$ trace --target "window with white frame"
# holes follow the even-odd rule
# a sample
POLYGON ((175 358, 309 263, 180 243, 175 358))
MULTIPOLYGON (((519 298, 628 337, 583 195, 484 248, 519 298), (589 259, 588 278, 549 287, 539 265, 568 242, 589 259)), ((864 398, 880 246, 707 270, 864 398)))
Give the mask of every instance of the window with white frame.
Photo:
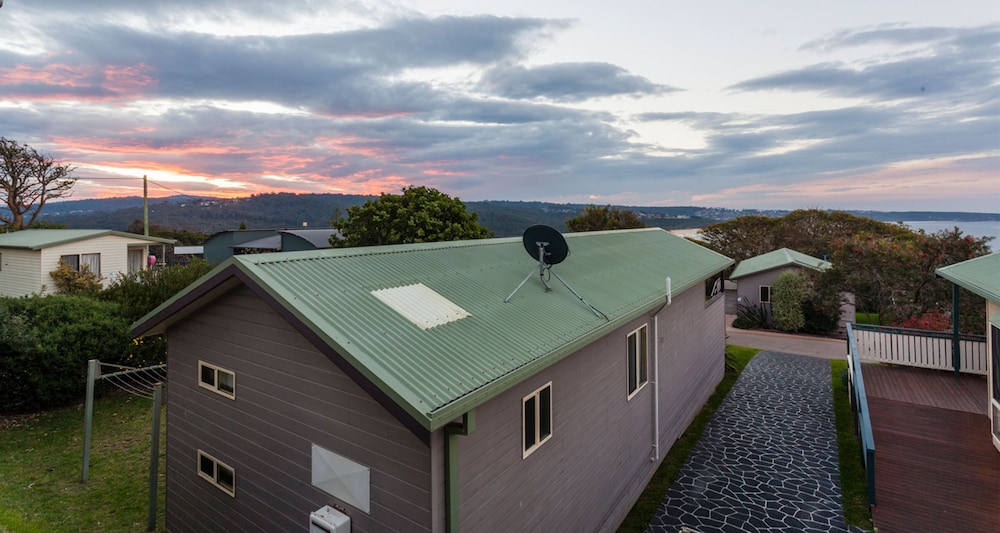
POLYGON ((550 382, 523 398, 522 402, 523 424, 523 449, 522 458, 526 458, 551 437, 552 433, 552 383, 550 382))
POLYGON ((645 324, 628 334, 627 339, 627 345, 628 393, 627 398, 630 399, 648 382, 648 373, 647 326, 645 324))
POLYGON ((760 303, 771 303, 771 286, 761 285, 759 293, 760 299, 760 303))
POLYGON ((224 492, 231 496, 235 496, 235 473, 234 469, 210 455, 199 449, 197 450, 198 470, 198 475, 211 483, 224 492))
POLYGON ((227 397, 231 399, 235 399, 235 373, 212 364, 202 361, 198 361, 199 385, 200 386, 227 397))

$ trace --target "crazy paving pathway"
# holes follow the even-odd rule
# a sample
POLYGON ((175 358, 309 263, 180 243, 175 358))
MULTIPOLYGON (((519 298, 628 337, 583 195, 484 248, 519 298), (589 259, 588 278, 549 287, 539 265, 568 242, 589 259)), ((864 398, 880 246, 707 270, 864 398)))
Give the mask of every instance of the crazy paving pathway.
POLYGON ((803 356, 762 351, 751 360, 708 426, 651 522, 649 532, 678 533, 684 527, 701 533, 734 532, 859 532, 864 530, 844 525, 839 478, 838 453, 829 361, 803 356))

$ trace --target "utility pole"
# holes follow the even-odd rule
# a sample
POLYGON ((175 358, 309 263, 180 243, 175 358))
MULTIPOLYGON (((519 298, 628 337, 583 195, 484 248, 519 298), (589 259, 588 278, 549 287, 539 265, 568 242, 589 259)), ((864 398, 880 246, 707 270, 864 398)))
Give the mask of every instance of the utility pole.
POLYGON ((145 174, 143 177, 143 201, 144 223, 144 236, 149 236, 149 227, 148 204, 148 190, 147 177, 145 174))

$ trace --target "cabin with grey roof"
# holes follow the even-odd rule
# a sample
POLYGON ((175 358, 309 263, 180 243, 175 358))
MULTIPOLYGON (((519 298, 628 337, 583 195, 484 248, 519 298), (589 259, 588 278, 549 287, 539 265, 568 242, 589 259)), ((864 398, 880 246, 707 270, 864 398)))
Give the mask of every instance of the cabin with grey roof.
POLYGON ((296 530, 309 524, 349 518, 352 531, 613 531, 622 521, 667 452, 711 394, 724 373, 725 329, 723 298, 706 290, 706 280, 715 279, 733 261, 697 244, 655 229, 565 234, 571 256, 548 271, 526 253, 521 238, 492 239, 235 256, 134 324, 133 335, 168 335, 167 526, 171 530, 296 530))

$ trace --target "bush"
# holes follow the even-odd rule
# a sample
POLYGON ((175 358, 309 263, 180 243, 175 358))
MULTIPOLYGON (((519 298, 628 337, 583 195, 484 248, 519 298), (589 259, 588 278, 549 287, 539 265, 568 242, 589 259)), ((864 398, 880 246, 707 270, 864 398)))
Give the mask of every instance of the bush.
POLYGON ((787 271, 778 275, 773 284, 772 308, 775 327, 780 330, 790 332, 797 332, 805 326, 805 317, 803 311, 803 303, 807 297, 809 284, 805 275, 799 272, 787 271))
POLYGON ((203 259, 195 259, 185 265, 176 265, 153 269, 145 269, 117 277, 99 296, 101 300, 118 303, 125 317, 131 322, 138 320, 211 270, 214 265, 203 259))
POLYGON ((95 296, 102 288, 101 278, 98 274, 91 271, 88 265, 82 265, 79 271, 64 261, 60 260, 57 269, 49 273, 55 285, 58 293, 70 295, 84 295, 95 296))
POLYGON ((89 297, 53 295, 14 299, 6 298, 0 299, 0 384, 0 412, 23 412, 45 409, 80 400, 85 394, 86 369, 88 359, 99 359, 105 362, 124 364, 131 341, 128 334, 129 324, 116 304, 98 301, 89 297))
POLYGON ((770 327, 770 319, 768 309, 764 304, 756 303, 748 299, 737 302, 737 316, 733 323, 733 327, 741 329, 765 329, 770 327))

